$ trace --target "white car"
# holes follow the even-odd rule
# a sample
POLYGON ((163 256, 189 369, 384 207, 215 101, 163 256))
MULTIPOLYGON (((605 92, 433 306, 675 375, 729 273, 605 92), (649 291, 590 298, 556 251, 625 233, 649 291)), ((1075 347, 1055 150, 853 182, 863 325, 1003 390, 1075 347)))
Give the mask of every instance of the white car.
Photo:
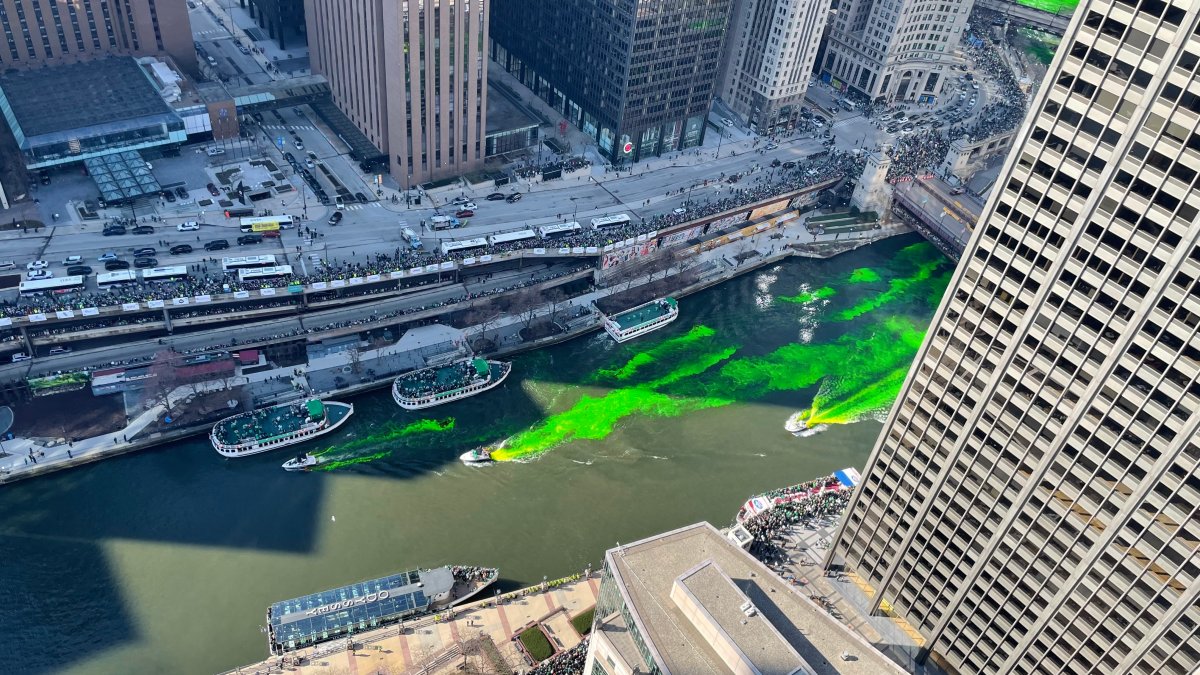
POLYGON ((43 260, 36 260, 28 263, 27 266, 27 270, 33 271, 34 270, 42 270, 48 268, 48 263, 43 260))
POLYGON ((686 209, 681 207, 678 207, 673 210, 674 215, 682 215, 686 213, 686 209))
POLYGON ((32 270, 27 273, 27 279, 31 281, 36 280, 49 279, 54 277, 53 273, 47 270, 42 269, 38 270, 32 270))
POLYGON ((464 210, 473 210, 478 208, 476 204, 472 201, 468 201, 461 204, 460 208, 464 210))
POLYGON ((17 353, 12 355, 11 360, 14 363, 23 361, 28 360, 31 358, 28 354, 22 353, 17 353))
POLYGON ((66 266, 77 265, 82 264, 83 260, 82 256, 78 255, 73 255, 67 257, 62 260, 62 265, 66 266))
POLYGON ((199 223, 194 221, 180 223, 177 227, 177 230, 181 232, 190 231, 198 231, 200 227, 199 223))
POLYGON ((732 120, 728 118, 724 118, 721 123, 728 127, 730 127, 734 124, 732 120))
POLYGON ((468 203, 472 200, 463 196, 453 198, 450 204, 459 205, 468 203))

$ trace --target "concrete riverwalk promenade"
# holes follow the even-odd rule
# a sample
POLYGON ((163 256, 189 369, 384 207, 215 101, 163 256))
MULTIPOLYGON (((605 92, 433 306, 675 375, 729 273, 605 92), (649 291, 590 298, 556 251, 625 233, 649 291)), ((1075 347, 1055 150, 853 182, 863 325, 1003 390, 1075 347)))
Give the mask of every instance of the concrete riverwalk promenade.
POLYGON ((490 597, 436 616, 427 616, 309 647, 229 671, 223 675, 263 675, 267 673, 292 673, 296 675, 385 675, 478 672, 523 672, 530 667, 513 637, 537 624, 560 653, 577 646, 583 638, 570 621, 595 606, 599 590, 599 573, 591 572, 541 584, 499 596, 490 597))

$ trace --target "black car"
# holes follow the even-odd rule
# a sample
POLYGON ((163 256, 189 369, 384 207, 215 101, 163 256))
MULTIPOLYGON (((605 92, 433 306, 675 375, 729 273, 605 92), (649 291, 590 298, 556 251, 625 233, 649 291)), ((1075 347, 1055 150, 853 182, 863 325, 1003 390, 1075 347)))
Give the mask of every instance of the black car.
POLYGON ((329 225, 338 225, 343 218, 343 213, 340 211, 335 211, 329 219, 328 222, 329 225))
POLYGON ((497 192, 486 195, 485 199, 489 201, 498 201, 506 199, 506 195, 502 193, 497 192))
POLYGON ((291 164, 295 164, 296 162, 294 156, 289 152, 285 152, 284 155, 285 159, 291 164))
POLYGON ((89 266, 79 265, 77 266, 71 266, 67 268, 67 274, 70 276, 87 276, 93 274, 93 269, 89 266))
POLYGON ((193 246, 186 244, 182 244, 180 245, 172 246, 170 249, 170 254, 175 255, 185 254, 193 252, 193 246))
POLYGON ((155 230, 154 227, 147 225, 140 225, 134 227, 132 231, 135 234, 153 234, 155 230))
POLYGON ((164 190, 162 193, 163 198, 168 202, 173 203, 177 200, 175 196, 170 190, 164 190))
POLYGON ((224 239, 208 241, 204 246, 205 250, 210 251, 228 249, 229 247, 229 242, 224 239))
POLYGON ((261 243, 264 237, 260 234, 248 234, 238 237, 237 241, 238 245, 249 245, 261 243))
POLYGON ((154 258, 140 257, 142 258, 136 258, 133 265, 138 268, 152 268, 158 266, 158 261, 154 258))
POLYGON ((136 257, 143 257, 154 256, 156 253, 156 249, 152 247, 141 247, 133 251, 133 255, 136 257))
POLYGON ((787 161, 782 164, 782 168, 787 169, 791 169, 795 167, 796 163, 793 161, 787 161))
POLYGON ((355 197, 359 203, 364 204, 368 202, 368 198, 364 193, 360 192, 356 192, 355 197))
POLYGON ((49 173, 46 171, 42 171, 40 175, 40 181, 42 185, 49 185, 51 181, 49 173))
POLYGON ((175 189, 175 193, 179 199, 183 199, 185 200, 189 198, 189 194, 186 188, 182 186, 180 186, 175 189))
POLYGON ((522 193, 517 192, 511 194, 506 197, 506 202, 510 203, 514 203, 519 201, 523 197, 522 193))
POLYGON ((131 264, 127 261, 121 260, 110 260, 105 263, 105 269, 108 271, 124 270, 129 268, 131 264))
POLYGON ((102 234, 105 236, 122 235, 126 234, 126 227, 118 225, 116 226, 109 226, 104 229, 102 234))
POLYGON ((263 121, 263 117, 261 113, 262 112, 255 112, 253 113, 252 114, 252 118, 257 122, 261 124, 263 121))

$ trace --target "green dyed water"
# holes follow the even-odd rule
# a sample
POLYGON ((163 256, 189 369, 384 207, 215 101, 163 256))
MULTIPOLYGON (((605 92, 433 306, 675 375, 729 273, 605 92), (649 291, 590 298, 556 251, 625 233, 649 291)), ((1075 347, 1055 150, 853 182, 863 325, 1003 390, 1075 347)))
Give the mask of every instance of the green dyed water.
POLYGON ((6 638, 0 665, 6 672, 213 672, 262 658, 266 642, 257 629, 270 602, 411 568, 456 562, 498 565, 506 588, 570 573, 600 560, 604 548, 702 519, 725 525, 750 494, 850 466, 862 466, 880 428, 875 419, 894 399, 948 278, 949 264, 916 238, 900 238, 827 261, 791 260, 681 300, 681 318, 655 333, 618 345, 601 332, 515 359, 513 373, 502 387, 471 399, 417 413, 400 410, 385 391, 355 399, 357 413, 341 430, 303 447, 324 459, 320 472, 284 473, 285 452, 224 461, 201 439, 12 486, 0 492, 0 582, 7 591, 0 605, 0 631, 6 638), (485 468, 464 467, 456 457, 470 448, 497 444, 504 461, 485 468), (784 421, 800 410, 816 434, 798 439, 783 430, 784 421))
POLYGON ((1064 14, 1069 16, 1076 9, 1079 4, 1080 0, 1016 0, 1017 4, 1047 12, 1054 14, 1064 14))

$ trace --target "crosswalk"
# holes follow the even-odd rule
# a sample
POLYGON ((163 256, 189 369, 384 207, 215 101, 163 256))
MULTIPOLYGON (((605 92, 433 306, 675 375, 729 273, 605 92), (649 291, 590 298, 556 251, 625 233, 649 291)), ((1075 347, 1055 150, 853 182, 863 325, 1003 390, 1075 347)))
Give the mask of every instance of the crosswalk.
POLYGON ((274 130, 286 130, 290 131, 297 130, 305 130, 314 131, 317 129, 310 125, 264 125, 263 129, 274 130))
POLYGON ((344 207, 343 206, 343 210, 351 211, 355 211, 363 209, 369 207, 378 208, 382 208, 382 202, 372 202, 366 205, 358 204, 349 204, 344 207))
POLYGON ((213 30, 209 30, 196 32, 192 33, 194 38, 204 38, 219 35, 229 37, 229 31, 222 29, 215 29, 213 30))

